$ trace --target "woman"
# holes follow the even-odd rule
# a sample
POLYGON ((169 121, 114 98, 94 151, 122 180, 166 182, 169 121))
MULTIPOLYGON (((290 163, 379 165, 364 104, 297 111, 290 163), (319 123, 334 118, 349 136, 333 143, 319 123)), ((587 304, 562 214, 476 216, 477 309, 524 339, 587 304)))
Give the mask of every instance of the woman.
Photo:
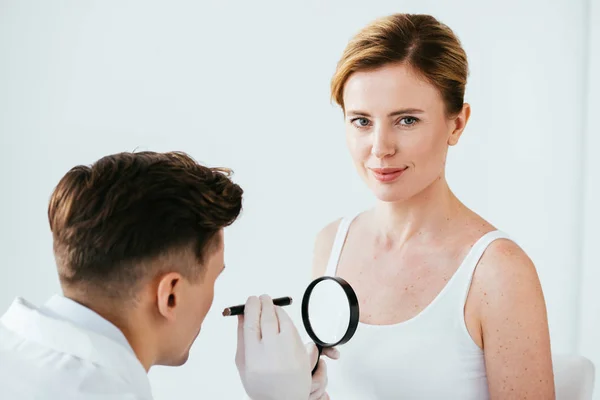
POLYGON ((329 365, 329 393, 333 399, 506 399, 511 398, 554 399, 554 387, 549 335, 545 302, 535 267, 522 249, 465 205, 452 192, 445 178, 445 166, 448 147, 457 144, 469 119, 470 107, 463 100, 468 70, 466 54, 451 30, 431 16, 398 14, 374 21, 354 37, 345 50, 332 81, 332 97, 344 112, 348 148, 358 172, 378 200, 373 209, 332 222, 319 233, 315 247, 313 276, 336 275, 345 279, 356 289, 361 309, 361 320, 356 335, 343 349, 341 359, 329 365))

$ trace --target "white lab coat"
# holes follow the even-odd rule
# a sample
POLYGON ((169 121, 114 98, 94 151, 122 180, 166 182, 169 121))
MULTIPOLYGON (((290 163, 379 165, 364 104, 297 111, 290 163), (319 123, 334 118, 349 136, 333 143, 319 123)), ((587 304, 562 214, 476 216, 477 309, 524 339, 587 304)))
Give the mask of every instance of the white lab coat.
MULTIPOLYGON (((53 315, 51 308, 38 308, 18 297, 0 320, 0 399, 13 400, 68 400, 72 399, 89 400, 147 400, 152 399, 150 384, 145 370, 127 343, 121 343, 116 335, 121 334, 113 325, 104 320, 104 327, 110 334, 102 334, 99 329, 92 329, 58 313, 53 315)), ((98 320, 99 316, 83 306, 75 305, 81 308, 78 312, 98 320)))

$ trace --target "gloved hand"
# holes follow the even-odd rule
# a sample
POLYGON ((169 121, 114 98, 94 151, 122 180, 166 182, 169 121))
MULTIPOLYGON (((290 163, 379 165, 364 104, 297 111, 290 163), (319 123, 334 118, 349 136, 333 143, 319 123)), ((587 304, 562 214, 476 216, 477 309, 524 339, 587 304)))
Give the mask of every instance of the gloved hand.
POLYGON ((308 400, 311 390, 311 362, 297 330, 287 313, 282 308, 273 306, 272 299, 267 296, 261 296, 261 298, 251 297, 246 301, 244 315, 238 317, 238 342, 236 356, 236 365, 244 388, 249 397, 254 400, 308 400))
MULTIPOLYGON (((312 377, 311 394, 310 392, 309 400, 329 400, 329 396, 326 391, 328 380, 326 363, 323 359, 319 359, 319 363, 317 369, 312 377)), ((318 356, 318 349, 314 343, 307 343, 306 347, 312 367, 315 363, 318 356)), ((324 348, 321 354, 335 360, 339 359, 339 351, 335 348, 324 348)))

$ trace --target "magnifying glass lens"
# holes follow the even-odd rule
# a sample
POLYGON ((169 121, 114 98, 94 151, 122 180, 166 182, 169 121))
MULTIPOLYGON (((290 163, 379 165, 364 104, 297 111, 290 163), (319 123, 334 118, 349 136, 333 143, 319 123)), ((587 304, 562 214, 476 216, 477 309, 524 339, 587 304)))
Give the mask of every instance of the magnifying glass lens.
MULTIPOLYGON (((353 336, 357 328, 359 320, 359 306, 357 297, 353 289, 344 279, 337 277, 323 276, 312 281, 305 292, 302 303, 302 319, 307 332, 316 345, 320 355, 323 348, 333 347, 347 343, 353 336)), ((314 374, 318 365, 317 362, 312 372, 314 374)))
POLYGON ((314 287, 309 300, 309 317, 311 325, 315 335, 320 342, 327 344, 334 344, 342 340, 348 329, 350 322, 350 306, 347 295, 341 285, 337 282, 333 280, 323 280, 314 287))

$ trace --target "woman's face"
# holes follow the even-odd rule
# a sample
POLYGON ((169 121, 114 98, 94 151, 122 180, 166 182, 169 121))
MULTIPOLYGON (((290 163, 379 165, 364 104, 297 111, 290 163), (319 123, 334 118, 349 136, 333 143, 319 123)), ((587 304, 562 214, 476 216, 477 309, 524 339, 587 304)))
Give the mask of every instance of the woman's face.
POLYGON ((343 96, 346 127, 347 144, 357 170, 369 187, 380 200, 388 202, 402 201, 411 198, 444 176, 448 146, 456 144, 469 117, 470 109, 466 103, 458 116, 447 117, 443 100, 437 89, 413 72, 411 68, 402 64, 390 64, 377 69, 353 73, 345 84, 343 96))

